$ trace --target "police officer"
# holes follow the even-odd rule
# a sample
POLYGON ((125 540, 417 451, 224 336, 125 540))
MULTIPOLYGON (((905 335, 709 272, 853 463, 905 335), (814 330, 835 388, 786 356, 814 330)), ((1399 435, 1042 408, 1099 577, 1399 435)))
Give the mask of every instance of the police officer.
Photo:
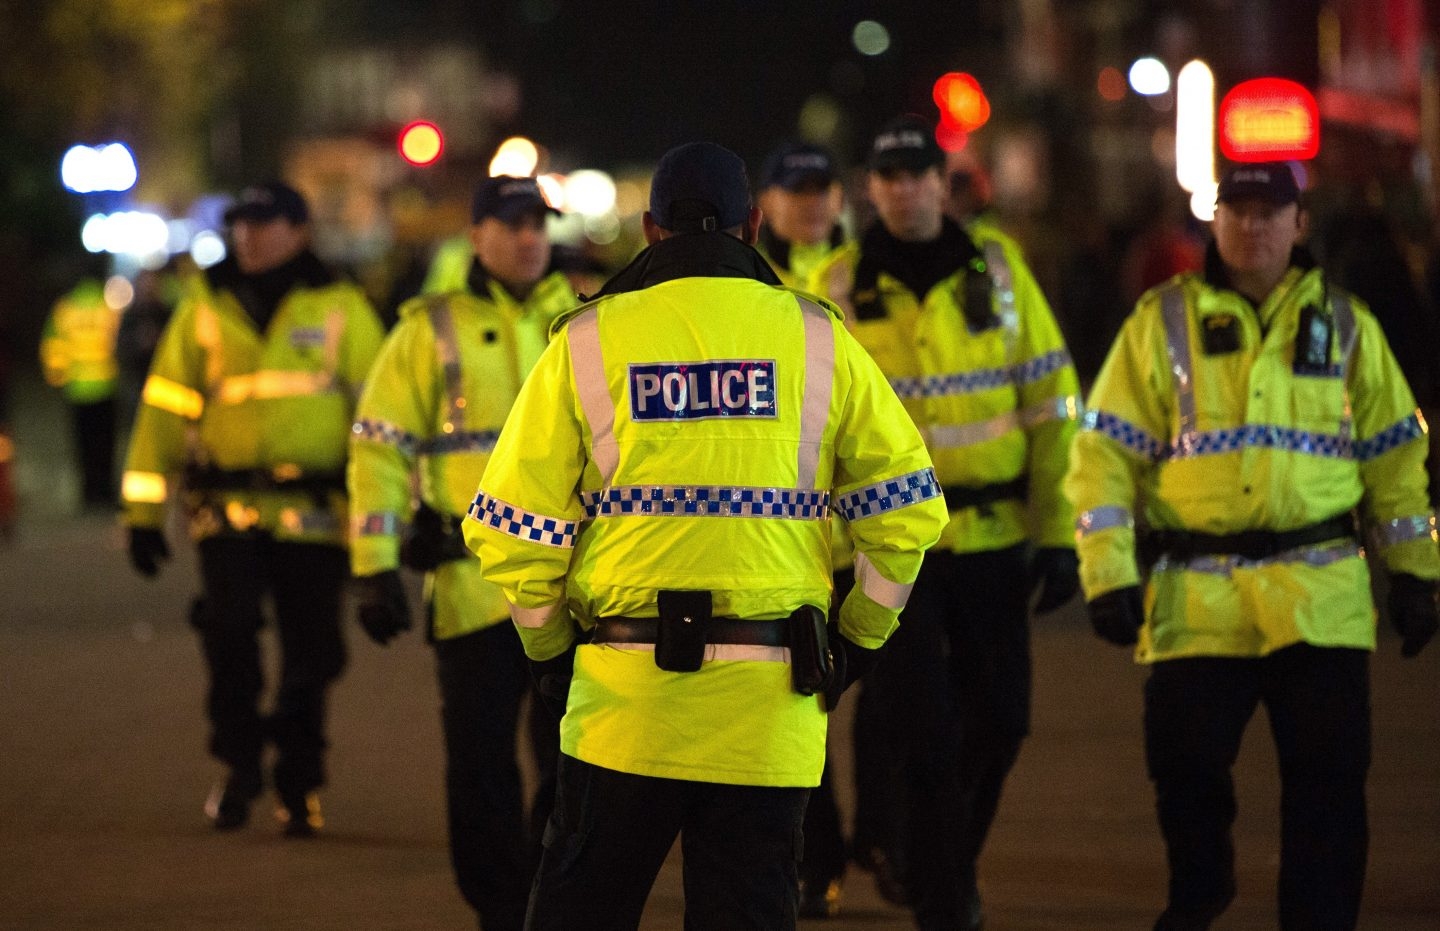
MULTIPOLYGON (((846 240, 839 221, 843 196, 831 153, 821 147, 802 142, 787 142, 770 153, 762 166, 758 198, 763 220, 755 248, 768 260, 783 284, 804 289, 811 273, 846 240)), ((799 915, 803 918, 833 917, 838 911, 847 852, 832 784, 832 766, 826 762, 820 783, 809 796, 804 827, 806 840, 805 855, 800 867, 799 915)), ((853 583, 848 536, 837 523, 832 530, 832 561, 837 571, 835 609, 853 583)))
POLYGON ((912 906, 920 928, 978 928, 982 917, 975 882, 976 862, 1029 722, 1030 665, 1027 620, 1029 597, 1038 586, 1037 613, 1055 609, 1070 599, 1078 588, 1070 509, 1059 488, 1076 424, 1079 385, 1057 325, 1017 246, 991 227, 964 229, 944 215, 944 157, 926 120, 907 115, 889 123, 872 141, 867 189, 879 218, 858 243, 815 272, 816 286, 846 307, 847 325, 879 364, 926 438, 950 513, 948 527, 923 567, 890 655, 866 689, 858 716, 877 715, 884 723, 871 730, 903 736, 909 808, 906 877, 912 906))
POLYGON ((552 318, 576 304, 565 276, 551 269, 551 249, 545 226, 549 209, 534 179, 503 176, 486 179, 477 189, 472 207, 472 261, 465 288, 408 301, 369 376, 358 409, 349 467, 353 530, 351 565, 357 578, 358 618, 369 636, 382 645, 411 625, 399 565, 427 572, 427 606, 441 692, 451 859, 459 888, 488 931, 521 928, 542 827, 553 795, 558 729, 555 719, 537 705, 529 716, 529 740, 542 778, 532 804, 533 844, 527 841, 515 744, 522 703, 532 688, 525 657, 500 590, 481 578, 480 565, 465 548, 459 525, 520 386, 545 347, 552 318), (411 474, 418 469, 421 506, 409 530, 411 474))
POLYGON ((1358 508, 1372 531, 1390 580, 1389 612, 1408 657, 1420 651, 1437 629, 1436 588, 1440 559, 1427 493, 1425 425, 1376 320, 1359 301, 1330 282, 1297 244, 1305 225, 1299 189, 1288 165, 1238 165, 1224 172, 1204 273, 1180 275, 1145 294, 1123 326, 1094 387, 1065 486, 1077 509, 1082 576, 1091 619, 1098 636, 1120 645, 1135 644, 1136 659, 1152 667, 1145 688, 1146 759, 1170 861, 1169 902, 1155 929, 1206 929, 1235 895, 1231 827, 1236 811, 1230 772, 1246 725, 1260 701, 1267 709, 1280 763, 1283 815, 1278 907, 1281 929, 1354 929, 1366 863, 1365 779, 1370 757, 1368 654, 1376 642, 1368 567, 1351 514, 1358 508), (1137 523, 1150 528, 1137 542, 1137 523))
POLYGON ((528 928, 634 929, 651 885, 677 833, 683 835, 687 929, 792 928, 796 920, 797 862, 805 801, 823 766, 827 705, 867 667, 892 630, 926 547, 940 534, 944 510, 921 439, 872 361, 846 333, 834 307, 782 287, 753 244, 760 223, 741 159, 720 146, 695 142, 669 151, 657 165, 644 226, 648 247, 589 304, 562 319, 503 430, 464 528, 487 577, 501 586, 543 689, 564 712, 556 803, 530 905, 528 928), (827 632, 823 607, 830 599, 828 517, 832 507, 846 519, 855 542, 858 583, 827 632))
POLYGON ((116 392, 119 370, 115 351, 121 312, 107 303, 102 282, 97 278, 85 278, 55 303, 42 334, 41 358, 47 383, 62 389, 71 412, 74 441, 80 458, 83 503, 87 508, 115 508, 114 468, 117 412, 116 392))
POLYGON ((132 565, 151 578, 170 555, 163 531, 167 498, 179 472, 192 537, 197 540, 204 595, 192 611, 209 672, 210 751, 230 769, 205 806, 217 830, 243 826, 262 787, 262 750, 268 739, 278 750, 272 775, 287 836, 310 836, 323 824, 316 790, 324 783, 325 705, 328 684, 340 675, 346 658, 339 623, 343 587, 347 578, 345 464, 355 398, 383 339, 379 319, 357 286, 337 280, 309 249, 309 213, 303 197, 281 182, 248 187, 227 213, 234 253, 190 283, 160 341, 145 384, 122 484, 132 565), (271 713, 263 717, 257 705, 264 683, 257 638, 265 596, 272 598, 282 656, 280 681, 271 713))

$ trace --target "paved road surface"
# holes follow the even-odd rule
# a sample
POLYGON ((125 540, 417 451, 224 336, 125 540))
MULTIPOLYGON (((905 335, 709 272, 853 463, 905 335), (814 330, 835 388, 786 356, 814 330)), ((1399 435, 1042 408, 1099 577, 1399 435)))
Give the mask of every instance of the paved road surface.
MULTIPOLYGON (((444 836, 439 725, 430 653, 414 634, 382 650, 352 629, 350 670, 333 692, 331 784, 324 794, 328 826, 321 840, 285 841, 263 810, 244 831, 222 837, 209 830, 200 809, 217 769, 204 755, 201 661, 183 614, 195 584, 193 560, 183 545, 158 583, 140 580, 125 567, 121 535, 109 517, 71 515, 75 474, 65 465, 59 406, 33 388, 22 386, 16 413, 26 514, 17 540, 0 551, 0 929, 457 929, 475 926, 451 885, 444 836)), ((1164 871, 1139 739, 1141 673, 1122 654, 1092 640, 1078 606, 1036 624, 1035 727, 1009 784, 980 874, 991 931, 1146 931, 1163 897, 1164 871)), ((1386 631, 1373 664, 1376 748, 1371 784, 1372 855, 1362 927, 1371 931, 1440 931, 1440 647, 1402 663, 1396 638, 1386 631)), ((1237 769, 1239 897, 1216 931, 1270 930, 1277 855, 1278 790, 1267 725, 1255 720, 1237 769)), ((880 901, 867 875, 851 870, 841 920, 804 925, 846 931, 910 928, 906 914, 880 901)), ((652 895, 644 929, 681 928, 678 855, 673 855, 652 895)))

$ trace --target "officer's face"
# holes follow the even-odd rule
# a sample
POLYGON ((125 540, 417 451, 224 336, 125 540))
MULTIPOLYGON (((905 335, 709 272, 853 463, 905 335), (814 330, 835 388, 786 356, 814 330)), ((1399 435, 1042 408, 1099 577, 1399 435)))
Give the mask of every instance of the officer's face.
POLYGON ((805 245, 814 245, 826 241, 838 218, 841 207, 841 193, 839 184, 816 181, 804 184, 793 190, 775 186, 766 189, 760 196, 760 202, 766 221, 774 233, 784 241, 805 245))
POLYGON ((471 236, 477 258, 490 275, 499 281, 516 297, 525 297, 543 275, 550 262, 551 246, 545 230, 544 210, 537 210, 508 221, 495 217, 487 217, 472 227, 471 236))
POLYGON ((868 178, 868 193, 881 221, 892 236, 903 241, 926 241, 936 238, 940 233, 945 191, 945 185, 939 167, 931 167, 921 171, 899 168, 871 171, 868 178))
POLYGON ((1263 199, 1244 199, 1217 204, 1213 232, 1219 257, 1231 272, 1242 275, 1279 276, 1289 264, 1291 251, 1303 231, 1302 214, 1297 204, 1277 205, 1263 199))
POLYGON ((277 217, 269 220, 238 219, 232 224, 231 237, 237 264, 243 273, 251 275, 264 273, 285 264, 300 253, 308 245, 309 227, 305 224, 295 225, 285 218, 277 217))

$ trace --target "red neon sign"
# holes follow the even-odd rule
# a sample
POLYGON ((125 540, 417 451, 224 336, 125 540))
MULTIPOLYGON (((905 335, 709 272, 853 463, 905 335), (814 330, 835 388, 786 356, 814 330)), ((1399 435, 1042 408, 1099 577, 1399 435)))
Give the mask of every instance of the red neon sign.
POLYGON ((1221 101, 1218 114, 1219 143, 1222 154, 1232 162, 1249 162, 1311 159, 1318 153, 1320 130, 1319 112, 1314 96, 1303 86, 1291 80, 1270 77, 1247 81, 1233 87, 1221 101))

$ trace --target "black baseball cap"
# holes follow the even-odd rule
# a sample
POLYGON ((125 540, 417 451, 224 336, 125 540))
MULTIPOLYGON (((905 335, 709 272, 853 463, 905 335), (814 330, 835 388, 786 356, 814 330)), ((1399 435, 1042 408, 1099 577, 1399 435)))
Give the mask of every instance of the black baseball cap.
POLYGON ((560 213, 545 200, 535 178, 501 175, 487 178, 477 187, 472 203, 472 222, 477 224, 490 216, 509 223, 528 213, 537 212, 560 213))
POLYGON ((751 208, 749 180, 743 160, 732 151, 711 142, 694 142, 671 148, 659 161, 652 179, 650 198, 650 212, 654 222, 664 229, 678 233, 722 231, 741 225, 748 218, 751 208))
POLYGON ((1300 190, 1294 174, 1289 165, 1283 162, 1237 164, 1226 169, 1219 183, 1216 202, 1223 203, 1249 199, 1261 200, 1280 206, 1300 202, 1300 190))
POLYGON ((870 149, 868 164, 871 171, 883 171, 893 169, 902 169, 918 172, 945 164, 945 154, 935 139, 934 126, 927 120, 914 114, 905 114, 887 123, 873 139, 870 149))
POLYGON ((247 187, 241 192, 237 200, 223 214, 224 221, 228 226, 240 220, 265 221, 281 218, 297 225, 309 222, 309 211, 305 199, 293 188, 278 180, 274 180, 247 187))
POLYGON ((773 187, 778 187, 788 190, 796 190, 808 185, 829 186, 836 178, 834 160, 828 151, 819 146, 803 142, 786 143, 771 153, 762 165, 760 184, 761 190, 773 187))

